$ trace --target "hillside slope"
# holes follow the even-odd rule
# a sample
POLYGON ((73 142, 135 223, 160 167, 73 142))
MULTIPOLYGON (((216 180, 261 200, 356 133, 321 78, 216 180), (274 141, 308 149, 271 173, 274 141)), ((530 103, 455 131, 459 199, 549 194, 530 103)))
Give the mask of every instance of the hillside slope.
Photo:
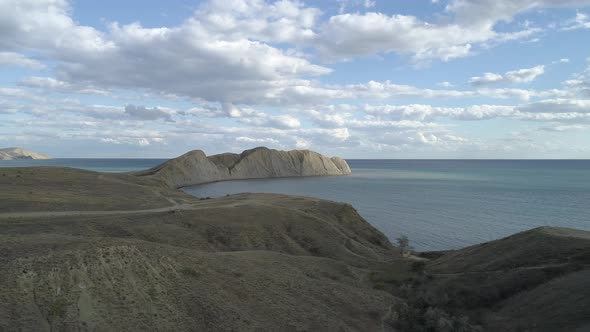
POLYGON ((0 160, 9 160, 30 159, 50 159, 50 157, 46 155, 38 153, 28 150, 16 147, 14 148, 6 148, 0 149, 0 160))
POLYGON ((147 176, 159 179, 171 187, 177 188, 186 186, 218 181, 242 179, 288 177, 305 176, 323 176, 346 175, 351 173, 349 166, 343 159, 337 157, 329 158, 313 151, 303 150, 281 151, 260 147, 237 154, 226 153, 207 157, 203 151, 194 150, 151 169, 133 173, 139 176, 147 176))
POLYGON ((447 254, 428 263, 426 269, 427 279, 421 281, 419 288, 424 297, 431 299, 429 305, 443 307, 451 311, 464 312, 475 321, 492 331, 581 331, 590 326, 590 231, 551 227, 540 227, 505 238, 473 246, 447 254))
POLYGON ((389 330, 385 322, 396 299, 393 295, 372 288, 367 274, 399 255, 385 236, 364 221, 350 205, 309 198, 266 194, 243 194, 208 200, 199 200, 145 178, 128 175, 114 175, 59 168, 3 169, 6 175, 0 178, 6 184, 16 183, 11 191, 19 203, 8 213, 0 212, 0 331, 30 330, 35 331, 117 331, 156 330, 173 331, 344 330, 389 330), (51 202, 43 201, 34 192, 43 188, 52 189, 51 202), (160 213, 146 211, 147 205, 172 207, 160 213), (73 215, 55 215, 70 210, 73 215), (83 184, 91 182, 94 191, 83 184))

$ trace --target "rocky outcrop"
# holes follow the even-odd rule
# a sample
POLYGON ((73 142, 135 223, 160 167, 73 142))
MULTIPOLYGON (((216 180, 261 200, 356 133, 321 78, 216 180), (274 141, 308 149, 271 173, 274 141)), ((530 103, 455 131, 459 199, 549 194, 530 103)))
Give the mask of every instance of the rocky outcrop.
POLYGON ((345 160, 337 157, 330 158, 309 150, 303 150, 281 151, 261 147, 245 151, 240 154, 225 153, 208 157, 200 150, 191 151, 177 158, 168 161, 154 168, 134 173, 135 175, 155 177, 163 181, 169 186, 177 188, 192 185, 220 181, 243 179, 270 178, 308 176, 325 176, 348 175, 352 172, 345 160))
POLYGON ((21 148, 15 147, 13 148, 8 148, 0 149, 0 160, 12 160, 33 159, 50 159, 50 157, 46 155, 27 150, 21 148))

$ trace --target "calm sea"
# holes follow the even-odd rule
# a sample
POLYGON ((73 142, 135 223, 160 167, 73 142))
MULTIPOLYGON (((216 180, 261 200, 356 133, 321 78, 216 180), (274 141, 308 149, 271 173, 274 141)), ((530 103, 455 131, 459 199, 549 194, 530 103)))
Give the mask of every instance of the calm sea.
MULTIPOLYGON (((354 175, 343 177, 319 177, 231 181, 188 187, 184 191, 199 197, 216 197, 239 192, 266 192, 313 196, 332 200, 352 203, 362 216, 393 240, 402 234, 408 236, 413 246, 418 250, 436 250, 453 249, 498 238, 538 226, 549 225, 570 227, 590 230, 590 160, 348 160, 354 175)), ((110 159, 55 159, 44 161, 24 161, 0 162, 0 166, 18 165, 23 166, 39 165, 66 166, 113 172, 137 170, 155 166, 164 160, 110 159)))

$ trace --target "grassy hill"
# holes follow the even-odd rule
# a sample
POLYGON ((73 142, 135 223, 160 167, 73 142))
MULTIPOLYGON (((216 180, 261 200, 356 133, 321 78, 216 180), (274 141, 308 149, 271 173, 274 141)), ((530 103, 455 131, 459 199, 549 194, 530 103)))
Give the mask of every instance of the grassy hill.
POLYGON ((582 331, 590 325, 590 232, 559 228, 539 228, 494 241, 443 254, 402 257, 383 234, 366 222, 351 205, 311 198, 268 194, 242 194, 213 199, 192 197, 149 178, 123 174, 106 174, 63 168, 4 168, 0 169, 0 323, 0 331, 28 330, 41 331, 149 331, 156 330, 195 331, 257 331, 262 330, 319 331, 582 331))

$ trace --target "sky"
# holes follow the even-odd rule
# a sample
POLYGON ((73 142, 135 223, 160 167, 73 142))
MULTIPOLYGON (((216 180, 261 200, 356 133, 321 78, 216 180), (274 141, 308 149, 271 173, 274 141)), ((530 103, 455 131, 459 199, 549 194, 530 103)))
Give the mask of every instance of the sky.
POLYGON ((169 158, 197 148, 211 154, 263 146, 284 150, 307 149, 348 158, 474 158, 542 158, 590 158, 590 0, 326 0, 322 1, 266 0, 126 0, 0 0, 0 147, 18 146, 57 157, 110 158, 169 158))

